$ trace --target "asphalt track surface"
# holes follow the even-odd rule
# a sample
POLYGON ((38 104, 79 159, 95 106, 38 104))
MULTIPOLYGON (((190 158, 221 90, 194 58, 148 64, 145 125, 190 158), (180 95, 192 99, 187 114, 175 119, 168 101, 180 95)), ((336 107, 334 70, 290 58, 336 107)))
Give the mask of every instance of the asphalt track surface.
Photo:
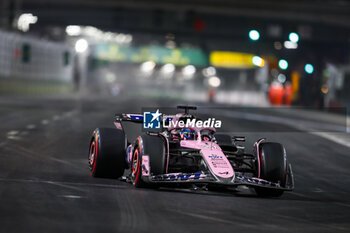
MULTIPOLYGON (((344 232, 350 232, 350 157, 349 148, 309 133, 301 131, 273 131, 283 126, 266 122, 271 132, 253 132, 263 123, 236 118, 226 119, 226 128, 234 132, 249 136, 247 143, 248 151, 254 141, 263 136, 273 141, 280 141, 285 145, 295 176, 295 191, 286 193, 281 198, 258 198, 252 190, 242 188, 239 192, 215 192, 174 189, 138 189, 122 181, 110 179, 98 179, 90 176, 87 161, 89 139, 93 129, 97 127, 113 127, 113 115, 117 112, 138 112, 142 106, 162 106, 175 105, 177 101, 139 98, 141 99, 97 98, 82 99, 76 98, 8 98, 0 97, 0 233, 21 232, 177 232, 344 232)), ((137 137, 139 126, 131 126, 129 137, 137 137)))

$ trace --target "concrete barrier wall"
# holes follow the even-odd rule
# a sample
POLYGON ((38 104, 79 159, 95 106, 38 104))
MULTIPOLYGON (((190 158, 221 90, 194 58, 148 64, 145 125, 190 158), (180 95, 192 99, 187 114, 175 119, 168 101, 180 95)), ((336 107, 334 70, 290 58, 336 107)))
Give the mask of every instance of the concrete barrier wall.
POLYGON ((16 89, 16 86, 21 87, 21 85, 37 86, 43 84, 58 85, 72 85, 73 80, 74 58, 74 52, 70 47, 63 43, 53 42, 19 34, 0 30, 0 82, 2 85, 0 89, 2 92, 7 90, 6 86, 9 82, 9 88, 11 87, 16 89))

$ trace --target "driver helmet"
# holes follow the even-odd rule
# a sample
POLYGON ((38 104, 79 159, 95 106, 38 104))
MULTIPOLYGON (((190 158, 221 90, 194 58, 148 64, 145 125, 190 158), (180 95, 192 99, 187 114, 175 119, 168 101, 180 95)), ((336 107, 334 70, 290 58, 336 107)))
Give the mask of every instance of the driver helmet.
POLYGON ((183 128, 183 130, 182 128, 180 132, 181 138, 181 139, 186 140, 195 140, 196 136, 196 131, 192 130, 188 128, 183 128))

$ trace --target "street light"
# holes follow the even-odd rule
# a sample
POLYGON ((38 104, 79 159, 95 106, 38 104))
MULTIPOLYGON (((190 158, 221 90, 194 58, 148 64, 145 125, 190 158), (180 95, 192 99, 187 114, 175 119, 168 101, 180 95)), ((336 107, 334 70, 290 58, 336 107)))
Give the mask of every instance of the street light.
POLYGON ((257 56, 255 56, 252 58, 252 62, 255 66, 262 67, 264 65, 264 61, 261 57, 257 56))
POLYGON ((140 67, 141 71, 145 73, 148 73, 153 71, 156 65, 155 62, 151 61, 145 61, 147 62, 143 62, 140 67))
POLYGON ((284 74, 280 73, 277 78, 279 82, 283 84, 286 80, 286 76, 284 74))
POLYGON ((169 63, 165 64, 162 68, 162 72, 166 74, 173 73, 175 70, 175 66, 173 64, 169 63))
POLYGON ((17 23, 17 28, 22 31, 25 32, 27 32, 29 30, 30 26, 30 24, 34 24, 37 23, 38 19, 38 17, 33 15, 34 14, 28 13, 24 13, 19 16, 17 23))
POLYGON ((192 78, 196 71, 196 68, 192 65, 189 65, 185 66, 182 70, 182 72, 185 78, 188 79, 192 78))
POLYGON ((76 25, 70 25, 66 27, 66 33, 70 36, 79 36, 81 34, 82 30, 80 26, 76 25))
POLYGON ((284 43, 284 47, 288 49, 297 49, 298 48, 298 44, 294 42, 290 41, 285 41, 284 43))
POLYGON ((87 49, 88 47, 88 43, 86 39, 80 38, 82 39, 77 40, 75 44, 75 48, 76 52, 80 53, 84 53, 87 49))
POLYGON ((309 64, 306 64, 304 68, 306 73, 308 74, 312 74, 314 70, 314 69, 313 65, 308 63, 309 64))
POLYGON ((280 68, 280 69, 285 70, 288 68, 288 62, 286 60, 282 59, 281 60, 280 59, 278 64, 280 68))
POLYGON ((289 35, 289 40, 292 42, 297 43, 299 40, 299 35, 297 33, 293 32, 292 31, 289 35))
POLYGON ((221 81, 220 78, 219 78, 215 76, 211 77, 208 79, 208 81, 209 86, 216 88, 220 86, 221 85, 221 81))
POLYGON ((210 66, 211 67, 208 67, 204 69, 203 70, 202 72, 205 77, 210 77, 216 75, 216 69, 214 67, 210 66))
POLYGON ((260 35, 258 31, 256 30, 250 30, 249 33, 249 38, 254 41, 257 41, 260 37, 260 35))

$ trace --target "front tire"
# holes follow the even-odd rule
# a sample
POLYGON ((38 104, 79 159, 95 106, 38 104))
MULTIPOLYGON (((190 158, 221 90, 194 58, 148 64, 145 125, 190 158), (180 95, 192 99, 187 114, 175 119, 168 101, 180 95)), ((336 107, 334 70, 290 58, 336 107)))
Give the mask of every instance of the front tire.
POLYGON ((165 145, 164 141, 162 137, 158 136, 143 135, 137 138, 135 144, 132 158, 131 167, 131 178, 135 187, 149 187, 151 186, 142 180, 142 169, 144 169, 142 166, 142 155, 148 155, 149 159, 150 171, 148 171, 149 175, 155 175, 164 174, 166 171, 166 164, 165 145))
POLYGON ((92 177, 114 178, 118 178, 122 176, 126 167, 126 163, 125 159, 126 153, 126 145, 127 143, 125 135, 123 131, 111 128, 97 128, 93 133, 92 138, 90 142, 89 157, 89 166, 91 173, 92 177))
MULTIPOLYGON (((279 183, 281 187, 285 187, 286 182, 287 170, 287 162, 285 150, 283 146, 279 143, 268 142, 260 143, 258 150, 258 154, 260 162, 260 178, 269 181, 276 183, 279 183)), ((284 191, 278 189, 258 187, 255 187, 255 190, 258 196, 267 197, 278 197, 282 195, 284 191)))

